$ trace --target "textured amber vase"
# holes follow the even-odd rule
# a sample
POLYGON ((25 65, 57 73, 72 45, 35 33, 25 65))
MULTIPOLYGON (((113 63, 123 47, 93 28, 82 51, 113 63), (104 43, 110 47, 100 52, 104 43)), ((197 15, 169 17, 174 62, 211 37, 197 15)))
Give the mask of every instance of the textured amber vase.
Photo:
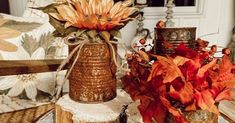
MULTIPOLYGON (((116 67, 113 62, 112 57, 113 54, 108 44, 104 43, 86 43, 82 48, 78 59, 69 77, 69 95, 72 100, 84 103, 94 103, 103 102, 111 100, 116 97, 116 79, 115 75, 116 71, 116 67)), ((75 54, 70 62, 70 66, 71 65, 75 58, 76 54, 75 54)), ((71 52, 74 47, 69 47, 69 51, 71 52)))
MULTIPOLYGON (((207 111, 205 110, 195 110, 197 111, 183 112, 183 113, 185 117, 189 122, 190 123, 218 123, 218 115, 215 114, 207 111)), ((167 123, 175 123, 175 121, 172 115, 169 115, 169 117, 167 117, 167 123)))

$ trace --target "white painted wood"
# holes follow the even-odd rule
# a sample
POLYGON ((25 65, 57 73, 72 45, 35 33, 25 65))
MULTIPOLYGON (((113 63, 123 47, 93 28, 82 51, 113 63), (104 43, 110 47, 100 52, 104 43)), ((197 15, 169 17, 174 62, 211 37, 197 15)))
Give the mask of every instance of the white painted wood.
POLYGON ((22 16, 25 9, 26 8, 27 0, 9 0, 10 11, 11 15, 18 16, 22 16))
MULTIPOLYGON (((234 12, 235 1, 233 0, 197 0, 196 7, 179 7, 174 8, 174 20, 176 24, 176 26, 182 27, 183 26, 188 26, 192 27, 193 26, 197 27, 197 33, 196 37, 201 37, 204 39, 209 41, 210 43, 209 45, 215 44, 221 46, 226 47, 229 42, 230 42, 232 33, 232 29, 235 23, 235 10, 234 12)), ((145 19, 144 22, 145 26, 143 27, 148 28, 152 31, 154 30, 155 24, 160 20, 164 20, 165 22, 165 14, 166 8, 164 7, 148 7, 144 9, 144 15, 145 19)), ((132 27, 135 28, 137 27, 132 27)))
POLYGON ((222 8, 221 6, 221 14, 219 28, 220 33, 217 40, 217 44, 223 46, 227 46, 227 45, 231 40, 232 34, 232 30, 235 24, 235 1, 233 0, 223 0, 223 4, 224 4, 222 8))
MULTIPOLYGON (((188 7, 176 7, 172 10, 174 10, 174 17, 180 16, 181 17, 200 17, 202 15, 205 8, 204 9, 204 4, 205 4, 207 0, 196 0, 196 6, 188 7)), ((165 17, 165 11, 167 10, 166 7, 146 7, 145 9, 144 7, 145 16, 158 16, 165 17)))

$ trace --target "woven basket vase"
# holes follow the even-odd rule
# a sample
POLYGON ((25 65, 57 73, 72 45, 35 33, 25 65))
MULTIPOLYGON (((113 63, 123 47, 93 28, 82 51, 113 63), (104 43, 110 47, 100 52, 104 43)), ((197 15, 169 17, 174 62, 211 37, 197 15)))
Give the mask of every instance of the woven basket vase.
MULTIPOLYGON (((111 48, 105 43, 86 43, 82 48, 78 59, 69 77, 69 95, 72 100, 84 103, 94 103, 103 102, 111 100, 116 97, 116 77, 115 75, 116 71, 116 67, 113 62, 111 48)), ((77 54, 75 54, 72 59, 71 59, 69 64, 71 65, 73 62, 77 54)), ((69 48, 69 52, 71 52, 74 47, 75 46, 70 46, 69 48)))

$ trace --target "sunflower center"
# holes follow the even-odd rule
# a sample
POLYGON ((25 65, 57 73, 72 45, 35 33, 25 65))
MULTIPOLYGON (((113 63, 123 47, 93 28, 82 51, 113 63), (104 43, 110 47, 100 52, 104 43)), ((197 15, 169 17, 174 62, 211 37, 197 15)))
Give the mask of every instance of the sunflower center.
POLYGON ((35 81, 37 77, 36 78, 36 74, 23 74, 21 75, 17 75, 17 79, 21 80, 21 81, 26 83, 30 81, 35 81))
POLYGON ((107 18, 107 21, 110 22, 112 21, 112 18, 107 18))

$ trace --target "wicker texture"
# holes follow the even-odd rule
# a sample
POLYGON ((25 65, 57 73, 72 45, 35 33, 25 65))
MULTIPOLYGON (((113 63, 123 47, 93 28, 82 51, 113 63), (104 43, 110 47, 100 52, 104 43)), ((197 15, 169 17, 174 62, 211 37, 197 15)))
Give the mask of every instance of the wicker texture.
POLYGON ((0 123, 33 123, 37 122, 38 119, 43 115, 49 111, 53 109, 54 109, 54 104, 45 104, 47 105, 42 105, 37 107, 21 110, 12 112, 4 113, 0 114, 0 123))
POLYGON ((196 31, 196 27, 184 27, 180 28, 155 28, 155 30, 156 36, 155 34, 154 49, 156 54, 170 54, 174 53, 174 51, 173 49, 169 49, 164 46, 164 41, 165 41, 171 44, 175 48, 182 42, 187 46, 191 48, 194 48, 195 42, 196 31))
MULTIPOLYGON (((72 99, 76 101, 87 103, 92 102, 90 103, 94 103, 108 101, 116 97, 116 79, 115 74, 116 70, 116 66, 112 63, 111 58, 112 53, 111 53, 109 48, 107 44, 103 43, 87 43, 89 44, 85 44, 81 51, 79 55, 79 58, 74 67, 69 77, 70 90, 69 94, 71 98, 72 99)), ((70 64, 72 63, 75 58, 76 54, 72 59, 70 64)), ((74 48, 70 46, 69 50, 71 51, 74 48)))

